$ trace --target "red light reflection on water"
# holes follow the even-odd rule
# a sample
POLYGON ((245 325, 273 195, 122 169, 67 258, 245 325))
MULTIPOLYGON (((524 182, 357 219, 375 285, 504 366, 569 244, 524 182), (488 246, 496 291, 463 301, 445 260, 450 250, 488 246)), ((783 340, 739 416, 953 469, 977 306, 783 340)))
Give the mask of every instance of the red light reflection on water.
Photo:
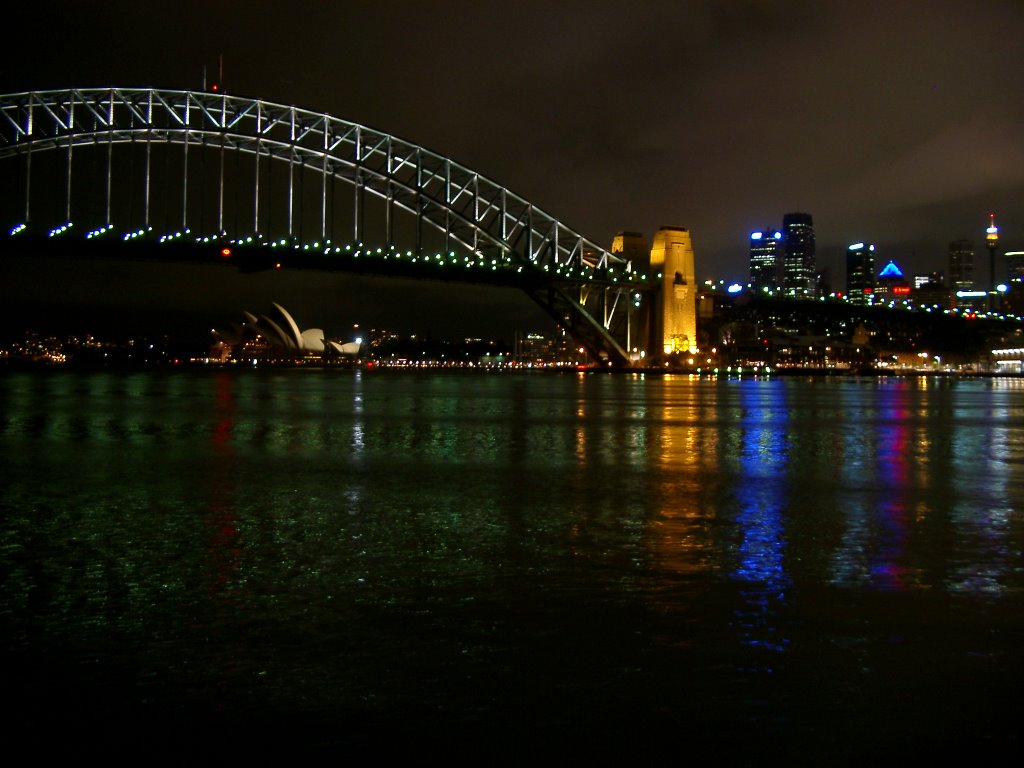
POLYGON ((213 449, 208 500, 209 514, 204 522, 211 531, 210 547, 212 580, 208 588, 211 595, 219 598, 218 602, 225 602, 232 575, 239 569, 239 555, 237 519, 234 507, 235 489, 234 474, 234 451, 231 441, 234 422, 234 378, 226 373, 215 376, 217 417, 211 433, 213 449))

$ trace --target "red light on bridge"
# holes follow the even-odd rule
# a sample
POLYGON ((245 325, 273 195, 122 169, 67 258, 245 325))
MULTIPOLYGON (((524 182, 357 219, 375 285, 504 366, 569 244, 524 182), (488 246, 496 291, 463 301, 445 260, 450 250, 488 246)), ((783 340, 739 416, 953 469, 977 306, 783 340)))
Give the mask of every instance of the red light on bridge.
POLYGON ((230 248, 225 247, 221 251, 221 255, 226 258, 230 257, 232 252, 230 248))

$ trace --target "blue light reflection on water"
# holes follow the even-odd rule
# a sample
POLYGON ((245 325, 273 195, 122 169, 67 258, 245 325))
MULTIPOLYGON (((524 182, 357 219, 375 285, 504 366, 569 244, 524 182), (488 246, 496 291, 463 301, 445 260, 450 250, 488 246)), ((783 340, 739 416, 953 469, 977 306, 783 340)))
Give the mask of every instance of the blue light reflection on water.
POLYGON ((924 658, 966 680, 1017 674, 1007 655, 1020 628, 985 623, 1024 588, 1021 512, 1014 502, 1024 488, 1024 391, 1002 382, 877 380, 704 380, 631 376, 371 376, 346 372, 292 371, 168 375, 103 373, 6 376, 0 384, 0 460, 3 464, 3 617, 8 652, 65 659, 91 683, 108 684, 112 668, 128 668, 130 691, 181 708, 270 717, 301 702, 318 718, 342 711, 383 718, 409 710, 435 718, 530 718, 509 701, 523 701, 564 727, 577 709, 632 725, 649 718, 710 725, 706 707, 736 719, 734 729, 763 728, 762 707, 781 706, 774 721, 826 730, 842 722, 876 723, 866 697, 899 679, 908 690, 931 690, 932 680, 903 668, 924 658), (920 612, 920 623, 902 617, 906 606, 920 612))
POLYGON ((786 399, 787 389, 778 382, 766 383, 748 381, 738 384, 741 411, 739 425, 741 430, 736 495, 738 506, 736 521, 742 537, 734 576, 746 585, 741 591, 745 604, 737 614, 741 643, 782 652, 790 640, 780 635, 776 613, 779 605, 785 602, 785 592, 790 584, 784 561, 786 547, 783 515, 788 501, 788 478, 789 449, 786 425, 789 414, 786 399))

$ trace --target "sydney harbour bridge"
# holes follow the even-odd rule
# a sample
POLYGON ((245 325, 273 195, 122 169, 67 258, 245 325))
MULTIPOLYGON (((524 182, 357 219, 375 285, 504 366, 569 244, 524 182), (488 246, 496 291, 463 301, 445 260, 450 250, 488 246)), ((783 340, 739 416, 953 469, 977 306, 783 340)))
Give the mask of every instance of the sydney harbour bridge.
POLYGON ((661 349, 663 328, 656 309, 664 282, 655 265, 638 265, 584 237, 544 210, 477 172, 428 149, 372 128, 314 111, 216 92, 140 88, 42 90, 0 95, 0 157, 6 185, 3 195, 9 237, 25 250, 52 253, 225 263, 247 270, 300 268, 349 271, 517 286, 528 294, 596 359, 616 368, 637 363, 639 351, 661 349))

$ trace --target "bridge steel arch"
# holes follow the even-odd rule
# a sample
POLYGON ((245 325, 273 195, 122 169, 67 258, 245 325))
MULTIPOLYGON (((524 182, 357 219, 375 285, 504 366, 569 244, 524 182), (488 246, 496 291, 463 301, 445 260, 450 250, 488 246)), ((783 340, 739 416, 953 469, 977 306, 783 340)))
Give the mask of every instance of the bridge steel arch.
POLYGON ((629 325, 627 311, 642 288, 627 262, 563 224, 560 220, 485 176, 435 152, 389 134, 326 114, 251 98, 210 92, 145 88, 76 88, 0 95, 0 159, 23 156, 25 164, 25 221, 30 219, 31 158, 38 151, 64 151, 67 155, 67 219, 71 213, 72 154, 77 146, 108 146, 105 188, 106 225, 111 225, 112 149, 116 144, 143 143, 146 148, 144 219, 149 225, 151 197, 149 177, 150 147, 154 144, 175 144, 183 146, 182 229, 188 229, 188 155, 190 147, 221 148, 217 230, 224 232, 224 150, 252 156, 255 166, 251 235, 258 236, 268 214, 260 211, 260 163, 277 161, 289 165, 288 234, 294 235, 296 165, 304 173, 311 168, 321 177, 320 240, 327 239, 327 180, 336 178, 352 186, 354 239, 361 242, 367 193, 385 201, 386 239, 392 240, 393 208, 415 216, 418 233, 424 224, 444 236, 444 244, 523 271, 533 279, 522 281, 527 293, 596 357, 619 367, 630 363, 618 329, 629 325))

